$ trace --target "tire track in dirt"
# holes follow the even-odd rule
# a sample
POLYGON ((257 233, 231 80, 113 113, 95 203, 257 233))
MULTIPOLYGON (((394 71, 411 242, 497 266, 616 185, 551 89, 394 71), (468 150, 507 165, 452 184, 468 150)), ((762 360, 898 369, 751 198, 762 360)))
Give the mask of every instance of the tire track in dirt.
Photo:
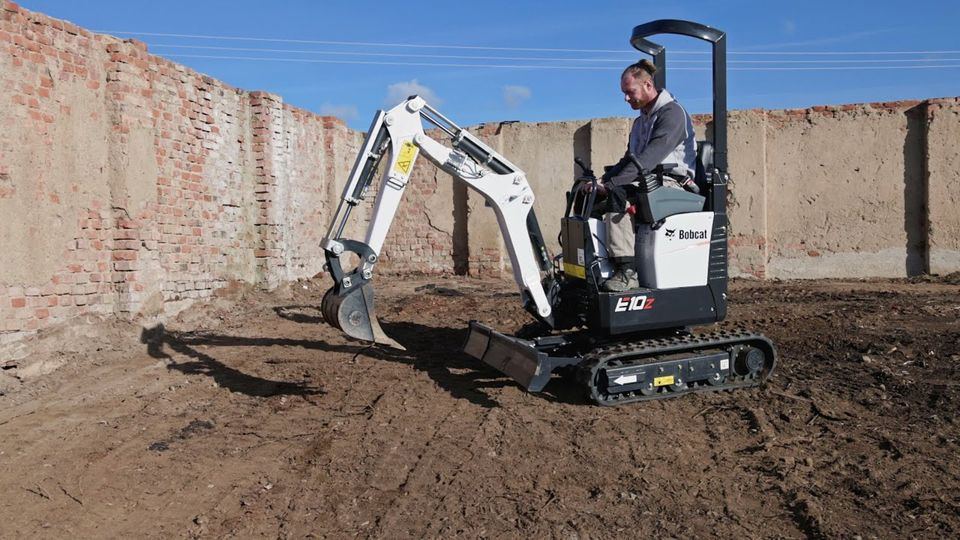
POLYGON ((481 415, 475 414, 477 407, 461 400, 454 404, 444 416, 436 421, 430 428, 430 434, 415 442, 410 451, 416 456, 396 489, 400 498, 383 516, 377 519, 371 536, 382 537, 397 534, 421 537, 443 533, 445 516, 438 512, 450 495, 445 488, 455 483, 463 470, 463 465, 476 457, 474 449, 482 428, 491 418, 490 408, 481 415), (470 444, 465 447, 455 443, 464 440, 470 440, 470 444), (420 525, 412 527, 408 522, 411 518, 420 525), (429 531, 434 524, 439 530, 429 531))

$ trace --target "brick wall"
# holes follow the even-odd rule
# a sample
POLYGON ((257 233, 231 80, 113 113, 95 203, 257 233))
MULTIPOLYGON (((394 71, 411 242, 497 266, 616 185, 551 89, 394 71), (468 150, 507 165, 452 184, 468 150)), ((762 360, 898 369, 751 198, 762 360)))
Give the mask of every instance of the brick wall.
POLYGON ((318 116, 283 104, 281 97, 262 92, 246 92, 149 53, 143 43, 96 34, 4 1, 0 10, 0 143, 0 247, 7 255, 0 262, 0 330, 3 341, 89 312, 127 317, 157 315, 174 311, 240 280, 266 287, 319 273, 323 262, 319 246, 332 200, 339 196, 333 177, 346 175, 358 137, 338 119, 318 116))

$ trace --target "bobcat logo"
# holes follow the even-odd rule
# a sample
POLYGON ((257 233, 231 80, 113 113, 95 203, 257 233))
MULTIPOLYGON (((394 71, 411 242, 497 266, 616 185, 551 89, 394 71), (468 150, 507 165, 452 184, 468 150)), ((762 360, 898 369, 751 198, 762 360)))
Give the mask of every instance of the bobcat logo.
POLYGON ((673 239, 686 240, 704 240, 708 238, 706 230, 697 231, 691 230, 679 230, 679 234, 677 234, 677 229, 665 229, 664 237, 672 241, 673 239))

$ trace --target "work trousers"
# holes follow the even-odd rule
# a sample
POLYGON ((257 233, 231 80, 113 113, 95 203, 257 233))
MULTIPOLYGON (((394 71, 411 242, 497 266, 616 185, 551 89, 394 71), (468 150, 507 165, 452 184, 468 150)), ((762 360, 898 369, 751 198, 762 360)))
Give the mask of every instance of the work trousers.
MULTIPOLYGON (((609 212, 604 215, 604 222, 606 226, 607 246, 608 259, 615 265, 632 264, 635 256, 635 246, 637 223, 635 216, 625 212, 621 213, 609 212)), ((663 187, 678 189, 684 189, 676 179, 664 176, 663 187)))

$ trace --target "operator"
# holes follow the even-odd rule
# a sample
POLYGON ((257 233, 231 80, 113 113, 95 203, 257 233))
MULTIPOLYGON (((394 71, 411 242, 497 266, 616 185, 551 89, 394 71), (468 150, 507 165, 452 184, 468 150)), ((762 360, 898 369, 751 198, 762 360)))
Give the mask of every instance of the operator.
POLYGON ((609 209, 604 217, 607 233, 607 251, 616 271, 602 285, 603 291, 620 292, 640 287, 635 266, 635 245, 636 223, 634 217, 626 212, 627 200, 636 198, 638 180, 661 164, 674 166, 663 173, 663 186, 678 189, 695 189, 696 142, 691 117, 666 89, 658 90, 655 86, 653 76, 656 71, 656 65, 645 59, 626 67, 621 76, 621 90, 627 103, 640 113, 633 123, 624 157, 615 165, 606 169, 598 189, 598 195, 608 195, 609 209), (640 170, 629 157, 633 154, 640 166, 640 170))

